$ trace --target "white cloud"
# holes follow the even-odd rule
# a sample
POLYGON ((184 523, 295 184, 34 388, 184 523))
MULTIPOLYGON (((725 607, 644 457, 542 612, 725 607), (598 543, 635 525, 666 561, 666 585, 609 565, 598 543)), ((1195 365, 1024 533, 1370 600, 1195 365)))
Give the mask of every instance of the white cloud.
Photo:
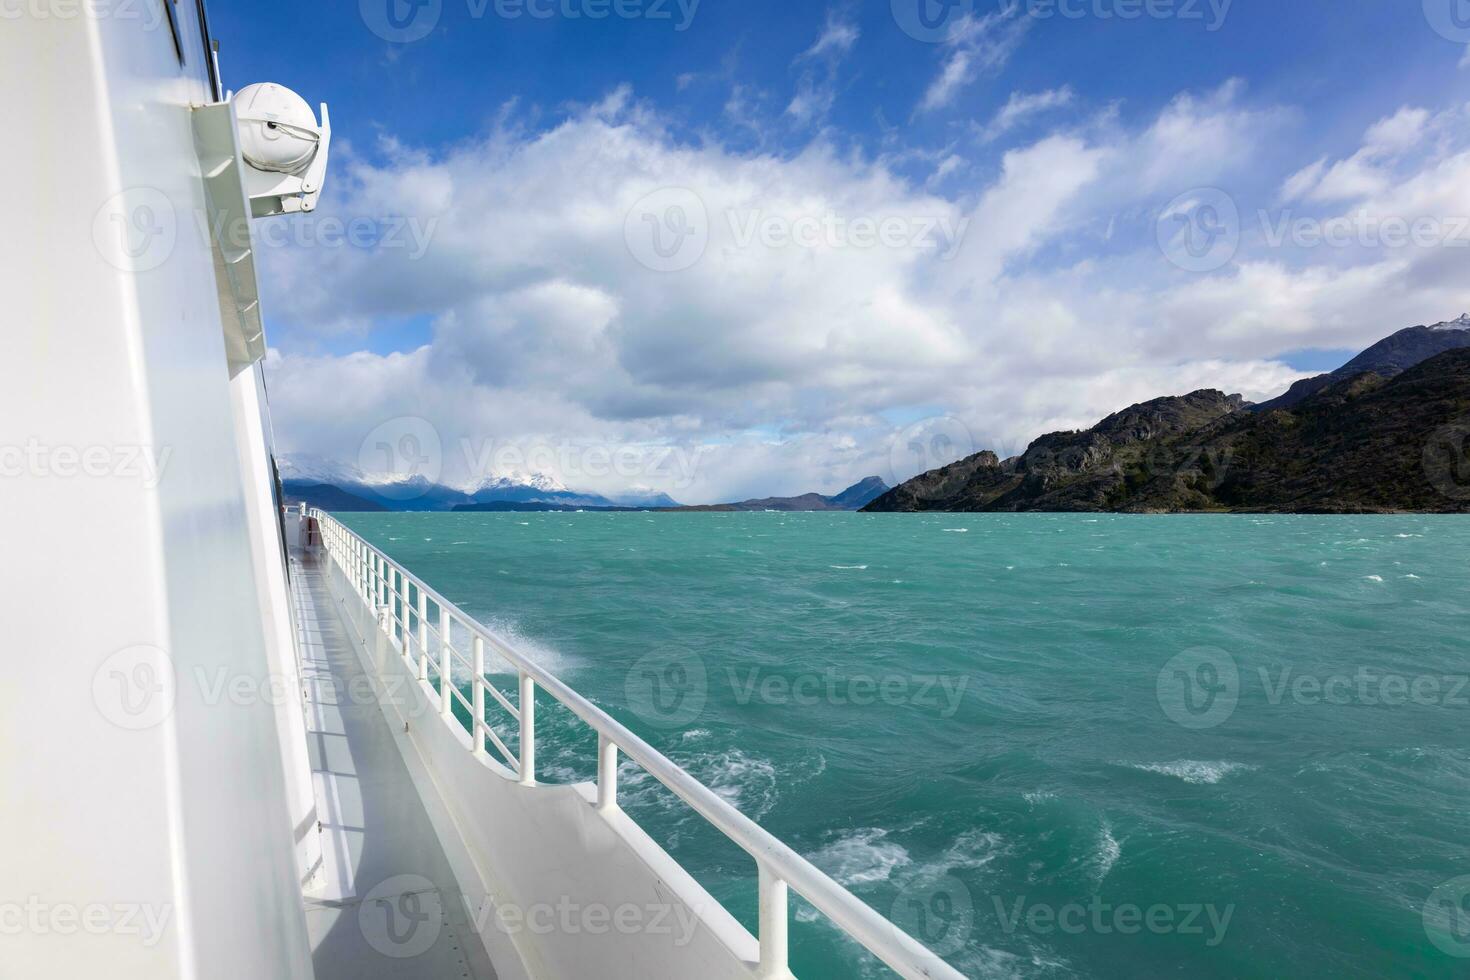
POLYGON ((787 107, 786 113, 802 125, 821 120, 830 110, 837 96, 837 79, 840 64, 851 51, 859 39, 860 33, 856 25, 835 12, 829 12, 826 22, 816 41, 796 58, 794 64, 800 72, 795 93, 787 107))
POLYGON ((1324 203, 1357 200, 1387 191, 1392 179, 1391 164, 1395 159, 1416 147, 1425 137, 1432 121, 1431 113, 1424 108, 1404 107, 1393 115, 1377 121, 1365 132, 1363 146, 1353 156, 1326 167, 1326 158, 1293 175, 1283 188, 1283 195, 1288 201, 1303 198, 1324 203))
MULTIPOLYGON (((1444 319, 1470 306, 1461 266, 1442 251, 1269 253, 1247 239, 1239 264, 1207 277, 1168 267, 1152 242, 1152 213, 1183 185, 1238 179, 1290 116, 1277 108, 1245 106, 1243 88, 1232 84, 1201 96, 1179 96, 1132 130, 1114 122, 1051 134, 1004 154, 999 172, 949 198, 924 189, 877 161, 819 139, 787 156, 681 142, 626 90, 538 131, 522 130, 511 117, 482 139, 433 156, 394 146, 382 165, 344 156, 317 220, 340 215, 403 215, 434 231, 420 259, 401 248, 265 250, 274 349, 267 365, 281 448, 355 460, 363 439, 382 422, 402 415, 430 419, 445 445, 444 479, 462 483, 485 475, 461 446, 545 444, 634 448, 650 461, 671 450, 699 465, 609 474, 563 460, 552 474, 570 486, 607 493, 641 483, 691 502, 841 488, 874 472, 892 480, 888 450, 898 419, 928 409, 960 417, 980 447, 1015 451, 1044 430, 1088 424, 1134 400, 1211 385, 1267 398, 1300 376, 1270 358, 1287 348, 1362 345, 1406 324, 1444 319), (695 191, 708 217, 708 244, 699 260, 682 272, 655 273, 637 262, 625 236, 630 212, 645 195, 670 186, 695 191), (407 353, 324 355, 317 341, 398 316, 429 322, 429 342, 407 353), (966 228, 957 250, 852 244, 848 222, 861 219, 966 228), (742 240, 741 226, 813 220, 811 246, 742 240), (849 230, 829 239, 829 220, 849 230)), ((1402 173, 1369 205, 1385 214, 1470 214, 1470 159, 1448 152, 1402 173)), ((1373 128, 1381 145, 1405 146, 1416 128, 1403 120, 1373 128)), ((933 163, 959 184, 962 164, 933 163)))
POLYGON ((984 142, 994 141, 1029 119, 1051 110, 1072 104, 1075 94, 1071 87, 1065 85, 1059 88, 1033 93, 1013 92, 1007 102, 982 131, 981 138, 984 142))
POLYGON ((830 13, 823 30, 818 39, 802 56, 809 58, 817 58, 831 54, 846 55, 856 43, 860 35, 856 24, 830 13))
POLYGON ((1031 24, 1033 18, 1018 15, 1020 6, 1012 6, 980 18, 968 15, 958 21, 943 45, 944 59, 939 73, 926 91, 917 110, 921 112, 932 112, 949 106, 961 91, 982 75, 1003 68, 1020 44, 1031 24))
POLYGON ((1327 158, 1323 157, 1292 175, 1284 182, 1280 194, 1281 199, 1285 201, 1294 201, 1303 197, 1314 189, 1321 181, 1327 167, 1327 158))

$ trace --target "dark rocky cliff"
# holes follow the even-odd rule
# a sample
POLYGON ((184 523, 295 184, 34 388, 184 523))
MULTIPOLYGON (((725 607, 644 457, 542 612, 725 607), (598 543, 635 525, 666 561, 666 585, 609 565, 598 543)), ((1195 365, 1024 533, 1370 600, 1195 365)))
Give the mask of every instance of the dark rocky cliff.
POLYGON ((868 511, 1100 511, 1145 512, 1239 511, 1342 512, 1470 512, 1470 347, 1444 352, 1388 378, 1374 370, 1334 380, 1288 407, 1249 412, 1239 398, 1208 390, 1133 406, 1082 432, 1052 434, 1039 439, 1021 456, 1004 462, 987 452, 905 482, 870 505, 868 511))

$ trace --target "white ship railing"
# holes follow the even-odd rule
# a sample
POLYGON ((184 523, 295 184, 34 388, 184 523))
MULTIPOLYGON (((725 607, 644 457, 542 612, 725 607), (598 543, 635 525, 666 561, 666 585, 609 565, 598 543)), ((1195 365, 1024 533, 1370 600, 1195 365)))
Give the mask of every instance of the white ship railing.
POLYGON ((456 699, 472 717, 471 751, 485 755, 487 742, 496 749, 525 787, 536 786, 534 695, 537 684, 599 734, 596 807, 606 811, 617 807, 617 774, 619 751, 629 757, 751 857, 758 868, 758 978, 788 977, 788 888, 794 890, 835 925, 903 977, 965 980, 956 970, 617 721, 328 514, 313 508, 308 514, 318 522, 326 550, 365 601, 379 616, 379 623, 392 637, 395 623, 401 630, 404 657, 416 666, 419 682, 429 684, 430 631, 437 636, 441 721, 458 726, 451 710, 456 699), (514 756, 485 720, 486 696, 494 698, 519 724, 519 754, 514 756), (487 646, 517 670, 519 677, 518 706, 484 676, 487 646), (455 622, 469 633, 472 651, 468 659, 451 642, 455 622), (454 680, 465 675, 473 693, 467 701, 454 680), (431 627, 427 605, 431 601, 439 610, 437 627, 431 627), (416 593, 416 607, 410 604, 410 583, 416 593))

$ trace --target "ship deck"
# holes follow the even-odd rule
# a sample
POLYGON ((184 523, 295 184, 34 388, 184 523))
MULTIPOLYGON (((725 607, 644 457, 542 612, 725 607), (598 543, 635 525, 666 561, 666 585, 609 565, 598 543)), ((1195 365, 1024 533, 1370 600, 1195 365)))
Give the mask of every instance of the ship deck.
POLYGON ((317 980, 376 980, 380 978, 463 978, 508 980, 520 970, 497 972, 473 924, 453 868, 468 867, 456 834, 448 833, 449 852, 435 826, 446 827, 443 803, 426 773, 413 770, 418 757, 402 733, 393 731, 376 699, 360 692, 374 691, 328 583, 326 560, 298 550, 292 554, 291 569, 306 698, 307 731, 324 852, 320 873, 305 892, 306 914, 317 980))

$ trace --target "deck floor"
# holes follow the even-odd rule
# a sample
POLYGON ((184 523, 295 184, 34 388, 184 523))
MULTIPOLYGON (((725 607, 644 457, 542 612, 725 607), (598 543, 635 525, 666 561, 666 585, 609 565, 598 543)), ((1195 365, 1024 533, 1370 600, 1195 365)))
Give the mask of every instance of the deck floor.
POLYGON ((498 976, 472 924, 450 864, 397 742, 401 735, 392 731, 377 702, 359 693, 370 689, 364 669, 327 582, 324 561, 299 551, 292 556, 292 581, 307 697, 307 725, 314 782, 324 844, 323 875, 306 894, 306 911, 317 980, 367 980, 412 978, 492 980, 498 976))

